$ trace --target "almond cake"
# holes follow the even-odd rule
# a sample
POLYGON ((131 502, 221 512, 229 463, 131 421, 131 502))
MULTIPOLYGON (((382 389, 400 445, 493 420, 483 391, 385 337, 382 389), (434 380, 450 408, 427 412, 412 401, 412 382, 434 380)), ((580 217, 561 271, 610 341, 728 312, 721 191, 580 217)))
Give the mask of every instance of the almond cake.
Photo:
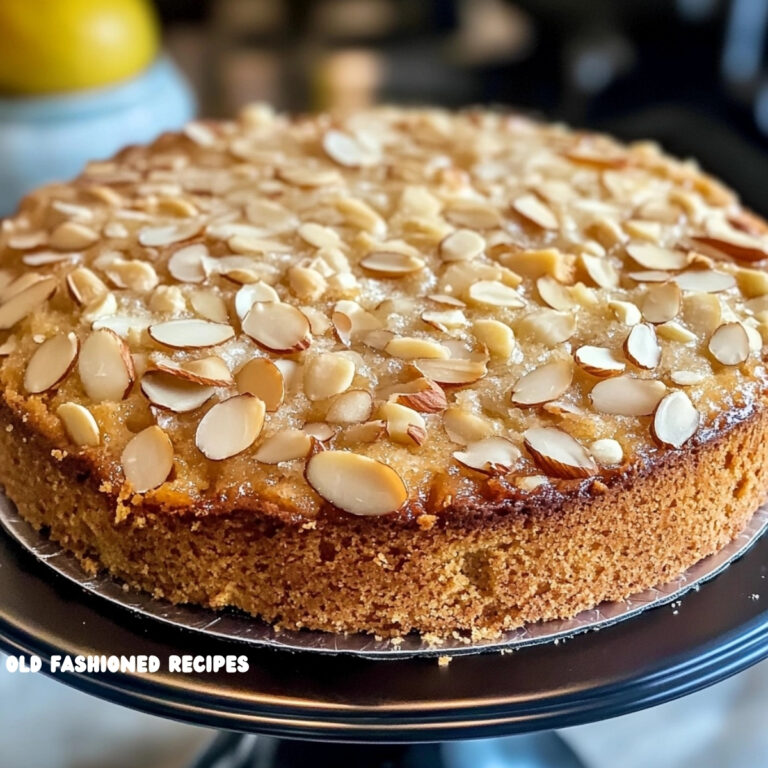
POLYGON ((130 585, 174 602, 238 608, 282 627, 397 636, 409 632, 490 636, 528 622, 563 617, 664 582, 732 540, 763 500, 768 480, 768 421, 764 351, 768 336, 768 227, 728 189, 690 163, 671 158, 650 142, 624 145, 605 137, 489 111, 380 108, 349 114, 288 118, 256 104, 231 122, 200 122, 87 167, 77 180, 36 190, 0 228, 0 480, 26 520, 76 555, 89 572, 104 568, 130 585))

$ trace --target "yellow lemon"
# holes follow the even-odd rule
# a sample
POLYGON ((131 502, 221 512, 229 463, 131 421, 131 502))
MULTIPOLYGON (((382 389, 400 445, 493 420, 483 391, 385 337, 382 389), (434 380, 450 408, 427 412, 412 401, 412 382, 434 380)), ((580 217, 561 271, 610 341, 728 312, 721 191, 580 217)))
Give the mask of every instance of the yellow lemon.
POLYGON ((0 92, 38 94, 100 86, 116 82, 134 75, 144 69, 157 54, 159 34, 157 20, 148 0, 0 0, 0 92))

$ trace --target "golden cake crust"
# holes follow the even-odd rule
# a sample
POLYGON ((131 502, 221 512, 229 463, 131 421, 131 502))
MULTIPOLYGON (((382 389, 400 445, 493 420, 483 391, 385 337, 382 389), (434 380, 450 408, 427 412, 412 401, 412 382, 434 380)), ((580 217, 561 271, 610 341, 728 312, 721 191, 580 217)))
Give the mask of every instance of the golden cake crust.
POLYGON ((286 119, 257 107, 231 123, 198 123, 89 167, 79 179, 32 193, 0 232, 0 480, 24 517, 75 553, 88 569, 105 568, 129 584, 170 600, 241 609, 283 626, 396 635, 404 633, 491 635, 527 622, 562 617, 668 580, 734 538, 764 497, 767 442, 765 345, 768 340, 768 227, 702 171, 644 143, 626 147, 609 139, 488 112, 375 110, 357 115, 286 119))

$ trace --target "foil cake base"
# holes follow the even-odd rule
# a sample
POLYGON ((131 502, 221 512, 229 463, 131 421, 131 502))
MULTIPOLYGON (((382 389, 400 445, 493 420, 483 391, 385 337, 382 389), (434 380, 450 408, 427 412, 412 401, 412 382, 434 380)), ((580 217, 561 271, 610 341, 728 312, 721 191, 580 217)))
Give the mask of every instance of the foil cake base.
POLYGON ((230 639, 257 646, 283 650, 337 654, 349 654, 367 657, 392 659, 417 656, 456 655, 492 651, 510 651, 527 646, 563 640, 582 632, 601 629, 633 617, 644 611, 679 600, 686 593, 714 577, 747 551, 768 528, 768 505, 755 513, 746 528, 729 544, 719 552, 706 558, 672 581, 634 595, 623 601, 607 602, 567 620, 556 620, 531 624, 509 631, 493 639, 473 640, 460 636, 445 640, 438 645, 413 634, 397 640, 380 639, 364 634, 342 634, 305 630, 296 631, 276 629, 265 622, 234 610, 217 611, 193 605, 175 605, 142 592, 129 589, 121 582, 105 573, 92 577, 84 572, 75 557, 37 531, 20 517, 14 504, 0 494, 0 524, 14 540, 61 576, 79 585, 88 592, 134 613, 175 626, 214 637, 230 639))

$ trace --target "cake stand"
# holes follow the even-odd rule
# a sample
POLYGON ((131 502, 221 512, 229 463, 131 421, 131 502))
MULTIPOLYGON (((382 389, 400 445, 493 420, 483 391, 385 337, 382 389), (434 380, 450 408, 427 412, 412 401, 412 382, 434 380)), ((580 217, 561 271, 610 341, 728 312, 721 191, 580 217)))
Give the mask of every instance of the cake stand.
POLYGON ((577 758, 553 734, 545 738, 531 734, 620 715, 682 696, 732 675, 768 656, 768 535, 761 537, 743 557, 679 603, 663 606, 599 631, 584 633, 564 641, 507 652, 454 657, 446 667, 427 657, 386 660, 259 648, 228 638, 213 638, 134 614, 93 595, 55 573, 2 531, 0 535, 0 646, 9 653, 40 655, 46 663, 53 654, 158 655, 163 665, 153 675, 111 674, 56 674, 56 678, 83 691, 138 710, 223 730, 196 764, 198 768, 226 768, 230 766, 406 766, 458 768, 492 766, 578 766, 577 758), (172 654, 247 655, 248 672, 169 674, 167 660, 172 654), (446 742, 527 733, 523 738, 446 742))

